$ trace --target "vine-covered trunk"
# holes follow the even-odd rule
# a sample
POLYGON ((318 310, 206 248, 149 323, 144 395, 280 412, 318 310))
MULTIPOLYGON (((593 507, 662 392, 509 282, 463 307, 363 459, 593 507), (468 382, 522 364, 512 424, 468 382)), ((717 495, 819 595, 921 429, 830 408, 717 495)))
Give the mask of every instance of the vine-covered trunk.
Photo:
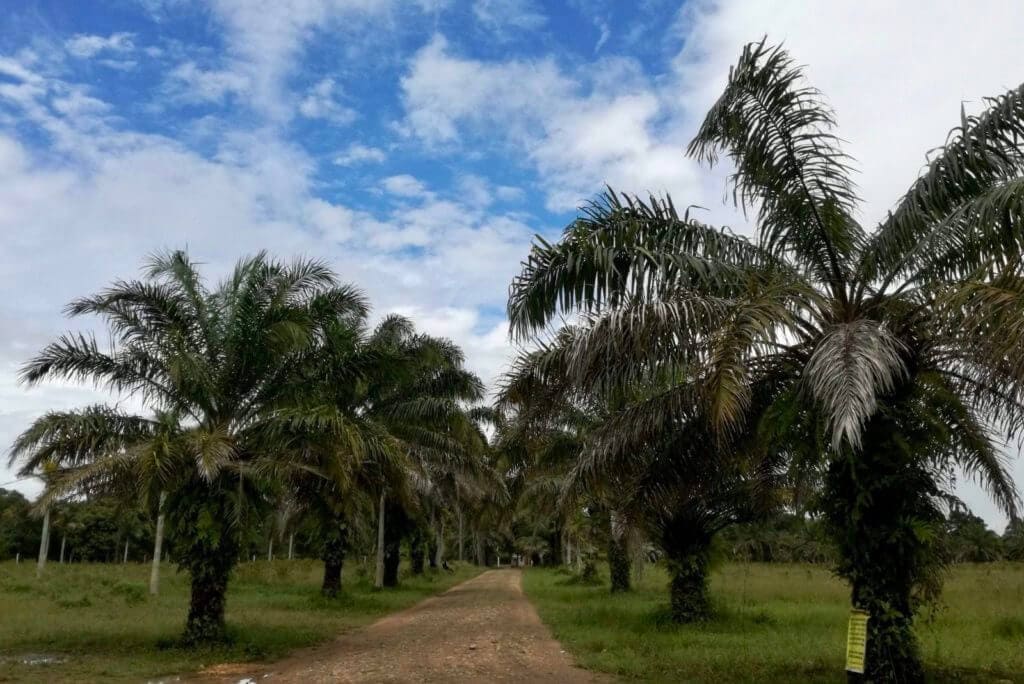
POLYGON ((670 577, 670 605, 672 621, 679 623, 685 623, 697 621, 706 618, 710 612, 710 600, 708 588, 708 559, 706 553, 696 553, 691 555, 669 559, 668 566, 670 577))
POLYGON ((631 589, 630 582, 631 566, 624 527, 616 514, 613 510, 609 515, 608 546, 608 559, 610 575, 611 593, 627 592, 631 589))
POLYGON ((667 565, 670 576, 670 610, 672 621, 679 623, 688 623, 702 620, 710 616, 711 606, 708 585, 711 545, 713 532, 702 527, 699 521, 680 518, 663 533, 663 549, 666 555, 667 565))
POLYGON ((916 589, 937 594, 939 561, 931 542, 935 535, 928 533, 942 524, 942 514, 935 503, 938 492, 932 476, 916 456, 913 432, 898 427, 890 417, 876 417, 867 425, 863 447, 859 452, 842 454, 832 462, 827 473, 823 500, 827 525, 839 552, 838 573, 850 582, 852 606, 869 613, 864 675, 849 674, 850 681, 915 683, 924 681, 924 672, 913 627, 916 589))
POLYGON ((183 641, 188 646, 197 646, 226 640, 225 609, 228 580, 237 555, 237 549, 229 541, 216 547, 208 548, 204 557, 191 557, 186 561, 191 577, 191 587, 190 604, 183 641))
POLYGON ((340 591, 343 566, 347 543, 347 528, 342 518, 336 517, 333 522, 330 530, 324 534, 322 552, 322 558, 324 562, 324 572, 321 590, 322 595, 329 598, 335 598, 340 591))

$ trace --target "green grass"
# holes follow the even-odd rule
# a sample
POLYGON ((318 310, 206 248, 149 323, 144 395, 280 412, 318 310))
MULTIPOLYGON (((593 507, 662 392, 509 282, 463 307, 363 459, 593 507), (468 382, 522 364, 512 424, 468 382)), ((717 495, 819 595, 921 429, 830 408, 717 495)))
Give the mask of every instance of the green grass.
POLYGON ((319 597, 322 566, 318 561, 285 561, 243 563, 234 574, 229 588, 227 617, 234 644, 196 652, 170 646, 183 630, 188 600, 187 575, 164 567, 160 597, 148 596, 149 565, 49 565, 42 582, 35 579, 33 563, 0 563, 0 681, 48 681, 142 680, 163 675, 188 673, 216 663, 278 658, 293 649, 314 644, 388 613, 405 608, 478 573, 474 566, 458 566, 454 574, 442 573, 403 579, 400 588, 374 592, 368 577, 358 577, 356 564, 345 564, 344 593, 333 601, 319 597), (27 664, 25 660, 53 659, 45 664, 27 664))
MULTIPOLYGON (((798 565, 731 564, 718 569, 711 580, 717 616, 702 625, 676 626, 667 621, 667 576, 661 568, 648 568, 632 594, 610 596, 606 584, 594 588, 571 583, 569 575, 553 570, 530 569, 524 577, 524 587, 544 620, 583 667, 643 681, 705 682, 773 682, 777 681, 844 682, 845 634, 849 594, 844 584, 822 568, 798 565)), ((918 632, 930 677, 937 681, 1024 682, 1024 564, 1004 563, 955 567, 947 578, 941 606, 930 618, 919 621, 918 632)))

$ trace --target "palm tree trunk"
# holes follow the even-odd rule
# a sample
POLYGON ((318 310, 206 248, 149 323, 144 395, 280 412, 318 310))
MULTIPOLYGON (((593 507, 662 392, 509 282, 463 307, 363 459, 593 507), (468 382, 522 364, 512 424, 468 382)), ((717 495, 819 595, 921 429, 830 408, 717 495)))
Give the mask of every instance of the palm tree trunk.
POLYGON ((41 535, 40 546, 37 564, 37 576, 41 576, 45 568, 48 553, 50 530, 50 510, 48 506, 44 512, 42 533, 41 535))
POLYGON ((608 559, 612 593, 625 592, 630 591, 630 561, 626 542, 624 526, 618 514, 614 511, 609 512, 609 536, 608 559))
POLYGON ((874 418, 866 428, 864 446, 854 457, 835 459, 825 477, 825 518, 828 530, 839 552, 841 575, 850 582, 852 607, 869 612, 864 675, 850 674, 848 680, 859 682, 875 681, 916 683, 926 681, 918 640, 913 629, 914 611, 913 589, 933 567, 936 553, 927 536, 921 535, 918 526, 943 524, 942 514, 933 503, 936 495, 931 475, 915 454, 907 452, 891 438, 900 429, 883 418, 874 418))
POLYGON ((66 539, 66 534, 62 534, 61 544, 60 551, 60 561, 59 559, 60 564, 64 564, 65 555, 66 539))
POLYGON ((385 504, 385 492, 382 490, 379 500, 379 507, 377 537, 377 545, 376 568, 374 584, 375 588, 379 589, 383 588, 384 582, 384 560, 385 504))
POLYGON ((422 529, 418 525, 412 532, 409 539, 410 555, 410 570, 412 575, 417 576, 424 574, 425 552, 425 546, 422 529))
POLYGON ((442 515, 439 524, 436 529, 436 545, 434 563, 434 567, 441 567, 444 559, 444 535, 445 523, 442 515))
POLYGON ((228 580, 236 551, 227 553, 213 554, 189 564, 191 577, 190 603, 183 643, 188 646, 198 646, 225 640, 226 630, 224 618, 228 580))
POLYGON ((165 518, 164 506, 166 499, 166 492, 161 492, 158 504, 158 511, 155 534, 153 556, 150 579, 149 589, 150 595, 157 595, 159 592, 160 574, 160 568, 164 530, 165 518))
POLYGON ((268 546, 267 561, 270 562, 273 560, 273 534, 271 534, 269 539, 268 546))
POLYGON ((686 623, 704 620, 710 613, 710 601, 708 587, 708 575, 711 545, 713 533, 701 529, 699 525, 690 521, 681 521, 680 524, 673 525, 664 536, 662 546, 666 555, 667 565, 670 575, 670 605, 672 621, 679 623, 686 623))
POLYGON ((324 573, 321 591, 322 595, 329 598, 336 597, 341 587, 341 579, 348 538, 348 530, 343 515, 335 515, 330 531, 324 535, 322 553, 324 564, 324 573))
POLYGON ((401 544, 404 525, 407 519, 401 505, 392 500, 389 507, 386 503, 388 509, 384 528, 383 545, 384 550, 383 565, 383 579, 382 583, 384 587, 397 587, 399 583, 399 573, 401 558, 401 544))
POLYGON ((457 506, 458 524, 458 557, 460 562, 465 561, 464 548, 464 518, 461 505, 457 506))
POLYGON ((474 529, 474 540, 476 560, 476 564, 481 567, 486 566, 486 556, 485 549, 479 529, 474 529))

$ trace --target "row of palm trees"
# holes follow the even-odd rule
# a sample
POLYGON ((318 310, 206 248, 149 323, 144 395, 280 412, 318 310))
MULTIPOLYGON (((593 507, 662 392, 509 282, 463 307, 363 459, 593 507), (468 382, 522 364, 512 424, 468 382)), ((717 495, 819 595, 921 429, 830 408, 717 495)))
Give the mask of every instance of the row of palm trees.
POLYGON ((114 404, 46 414, 34 422, 14 443, 11 459, 26 473, 41 473, 47 480, 42 506, 63 497, 96 492, 156 505, 159 531, 165 522, 174 535, 175 561, 190 574, 191 598, 183 643, 200 644, 224 638, 226 585, 239 557, 247 525, 264 520, 272 509, 298 511, 315 522, 324 567, 323 594, 337 594, 350 530, 369 515, 377 518, 377 587, 398 583, 398 547, 405 529, 387 518, 414 512, 431 521, 431 530, 443 541, 445 520, 482 505, 501 486, 490 465, 483 425, 490 412, 474 407, 484 394, 481 381, 464 367, 463 353, 449 341, 418 333, 410 321, 393 315, 371 328, 367 300, 356 288, 341 284, 323 263, 306 259, 284 264, 262 254, 240 261, 228 278, 211 288, 184 251, 153 256, 139 280, 118 281, 101 293, 72 302, 66 310, 71 316, 97 315, 109 329, 109 344, 102 344, 92 335, 66 333, 23 367, 22 378, 29 385, 52 379, 90 382, 143 409, 138 413, 114 404))
POLYGON ((508 312, 514 337, 536 343, 519 357, 500 389, 499 404, 509 416, 499 437, 536 475, 535 487, 554 488, 568 511, 603 511, 611 540, 616 521, 626 520, 662 549, 671 574, 671 614, 682 622, 708 614, 707 573, 712 537, 724 526, 778 506, 820 514, 838 553, 837 572, 850 583, 852 606, 868 612, 867 681, 923 681, 912 622, 919 597, 936 587, 941 558, 934 547, 958 470, 978 479, 1012 519, 1020 502, 1001 450, 1024 423, 1024 85, 988 101, 981 115, 966 114, 898 203, 871 231, 860 223, 860 202, 832 112, 785 51, 762 42, 747 45, 686 152, 710 167, 724 155, 734 167, 728 182, 732 198, 754 220, 751 239, 704 223, 666 198, 642 199, 609 191, 584 209, 556 244, 538 239, 511 287, 508 312))

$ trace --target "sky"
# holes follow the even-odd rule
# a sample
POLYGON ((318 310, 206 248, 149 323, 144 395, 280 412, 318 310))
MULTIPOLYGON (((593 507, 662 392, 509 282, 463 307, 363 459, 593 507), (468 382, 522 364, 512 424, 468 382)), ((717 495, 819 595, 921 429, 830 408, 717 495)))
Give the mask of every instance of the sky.
MULTIPOLYGON (((7 445, 40 413, 105 400, 94 388, 55 383, 28 389, 17 383, 19 365, 59 333, 91 324, 62 316, 66 302, 137 274, 146 255, 167 248, 186 248, 215 280, 240 257, 264 248, 279 257, 317 256, 369 295, 377 316, 396 311, 413 317, 420 328, 461 343, 471 367, 490 382, 512 351, 504 312, 508 287, 536 234, 554 240, 580 205, 608 184, 621 191, 671 193, 677 205, 696 205, 703 219, 749 234, 749 221, 724 204, 726 169, 700 169, 682 152, 746 42, 762 38, 784 43, 837 111, 841 133, 857 162, 863 221, 870 227, 892 207, 959 119, 961 105, 975 112, 984 100, 1024 81, 1019 48, 1024 2, 984 0, 965 12, 959 0, 721 0, 717 1, 361 0, 0 0, 0 445, 7 445)), ((965 480, 957 490, 973 510, 1001 531, 1005 520, 976 485, 965 480)), ((1024 488, 1024 460, 1011 448, 1017 483, 1024 488)), ((39 485, 26 480, 12 485, 33 494, 39 485)), ((15 478, 0 464, 0 487, 15 478)))

